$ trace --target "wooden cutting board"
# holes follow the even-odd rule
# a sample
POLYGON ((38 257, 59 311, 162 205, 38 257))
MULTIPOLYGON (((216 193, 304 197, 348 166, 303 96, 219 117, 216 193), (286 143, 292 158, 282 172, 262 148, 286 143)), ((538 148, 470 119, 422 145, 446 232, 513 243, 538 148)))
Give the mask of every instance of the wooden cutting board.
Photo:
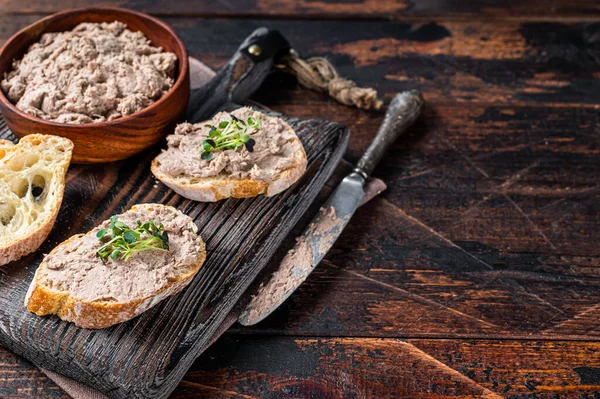
MULTIPOLYGON (((48 239, 37 252, 0 269, 0 343, 40 366, 80 380, 114 398, 165 398, 171 393, 201 351, 211 340, 226 317, 278 248, 281 243, 318 194, 344 153, 348 139, 347 129, 337 123, 285 118, 297 132, 305 147, 308 158, 307 171, 300 181, 281 194, 271 198, 231 199, 213 203, 198 203, 181 197, 155 179, 149 170, 150 162, 160 149, 155 148, 125 161, 95 165, 72 165, 68 173, 64 200, 55 226, 48 239), (161 203, 174 206, 193 218, 207 246, 207 261, 188 287, 181 293, 162 302, 134 320, 104 330, 84 330, 53 316, 41 318, 27 312, 23 304, 27 288, 44 254, 71 235, 87 231, 114 214, 123 212, 136 203, 161 203)), ((0 138, 15 140, 15 138, 0 119, 0 138)))

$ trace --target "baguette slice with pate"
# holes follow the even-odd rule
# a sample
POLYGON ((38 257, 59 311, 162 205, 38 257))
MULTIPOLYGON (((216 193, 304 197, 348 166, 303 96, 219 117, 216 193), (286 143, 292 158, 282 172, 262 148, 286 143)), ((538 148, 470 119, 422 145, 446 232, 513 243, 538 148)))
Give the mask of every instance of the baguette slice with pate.
POLYGON ((151 170, 157 178, 180 195, 196 201, 211 202, 230 197, 239 198, 254 197, 260 195, 273 196, 286 189, 299 179, 306 170, 307 160, 305 151, 301 142, 292 128, 282 119, 264 114, 245 106, 230 113, 220 112, 210 120, 195 124, 184 123, 177 126, 174 134, 167 137, 168 148, 153 160, 151 170), (218 137, 209 137, 213 126, 218 127, 232 121, 233 117, 241 121, 241 126, 245 125, 250 117, 260 122, 260 127, 247 129, 247 134, 254 142, 253 149, 243 145, 236 149, 228 148, 212 152, 212 160, 202 159, 203 145, 208 138, 219 144, 218 137))
MULTIPOLYGON (((111 223, 116 219, 107 220, 86 234, 75 235, 59 245, 47 255, 40 265, 29 288, 25 301, 28 310, 40 316, 55 314, 63 320, 71 322, 82 328, 103 328, 132 319, 169 296, 177 293, 187 286, 204 262, 206 256, 205 245, 197 233, 197 227, 189 217, 172 207, 158 204, 141 204, 118 216, 116 223, 124 223, 131 228, 152 221, 158 226, 162 224, 167 235, 168 246, 162 249, 157 247, 134 253, 126 260, 119 256, 113 259, 110 255, 103 258, 96 253, 114 237, 108 234, 99 239, 97 233, 104 229, 112 232, 111 223)), ((141 241, 151 236, 145 233, 137 239, 141 241)))
POLYGON ((0 140, 0 266, 16 260, 36 250, 44 241, 52 229, 63 198, 65 183, 65 176, 72 156, 73 144, 69 139, 50 135, 33 134, 23 137, 17 145, 5 140, 0 140))

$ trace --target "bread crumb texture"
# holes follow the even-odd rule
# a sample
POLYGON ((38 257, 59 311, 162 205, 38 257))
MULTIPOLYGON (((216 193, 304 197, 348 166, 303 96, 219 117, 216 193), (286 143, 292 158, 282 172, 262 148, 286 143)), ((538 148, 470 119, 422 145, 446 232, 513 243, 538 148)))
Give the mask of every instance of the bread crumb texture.
POLYGON ((53 225, 62 200, 65 182, 65 175, 71 159, 73 145, 70 140, 55 136, 35 134, 26 136, 16 145, 6 140, 0 140, 0 265, 5 264, 37 249, 49 233, 53 225))

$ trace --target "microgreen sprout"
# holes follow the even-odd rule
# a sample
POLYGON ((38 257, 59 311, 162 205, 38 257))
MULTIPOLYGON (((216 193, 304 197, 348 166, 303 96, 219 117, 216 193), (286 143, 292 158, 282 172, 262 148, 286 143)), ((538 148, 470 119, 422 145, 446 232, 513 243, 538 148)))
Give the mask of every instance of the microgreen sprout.
POLYGON ((123 222, 118 220, 118 215, 110 217, 110 224, 108 228, 103 228, 97 232, 96 237, 104 243, 95 254, 105 262, 109 257, 114 260, 119 259, 126 262, 136 253, 149 250, 158 250, 169 251, 169 239, 162 223, 156 224, 153 220, 143 223, 137 221, 137 226, 133 229, 123 222))
POLYGON ((202 142, 201 160, 210 161, 213 157, 213 152, 232 149, 237 151, 244 147, 250 152, 254 151, 255 140, 248 135, 248 129, 260 129, 262 126, 259 118, 248 117, 246 121, 240 119, 230 113, 231 120, 220 122, 217 126, 209 125, 204 125, 210 129, 207 139, 202 142))

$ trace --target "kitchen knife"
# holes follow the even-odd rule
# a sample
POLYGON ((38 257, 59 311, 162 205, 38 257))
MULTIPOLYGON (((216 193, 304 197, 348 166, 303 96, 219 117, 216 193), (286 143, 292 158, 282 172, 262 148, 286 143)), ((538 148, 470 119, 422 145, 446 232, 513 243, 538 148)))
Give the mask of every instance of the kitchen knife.
POLYGON ((376 136, 358 163, 353 172, 346 176, 327 200, 301 236, 297 238, 297 242, 283 259, 278 270, 274 272, 268 282, 260 287, 238 320, 243 325, 248 326, 256 324, 265 318, 281 305, 311 273, 331 248, 358 207, 364 195, 364 186, 367 178, 381 159, 387 149, 420 115, 424 102, 420 93, 415 90, 397 94, 391 102, 376 136))

